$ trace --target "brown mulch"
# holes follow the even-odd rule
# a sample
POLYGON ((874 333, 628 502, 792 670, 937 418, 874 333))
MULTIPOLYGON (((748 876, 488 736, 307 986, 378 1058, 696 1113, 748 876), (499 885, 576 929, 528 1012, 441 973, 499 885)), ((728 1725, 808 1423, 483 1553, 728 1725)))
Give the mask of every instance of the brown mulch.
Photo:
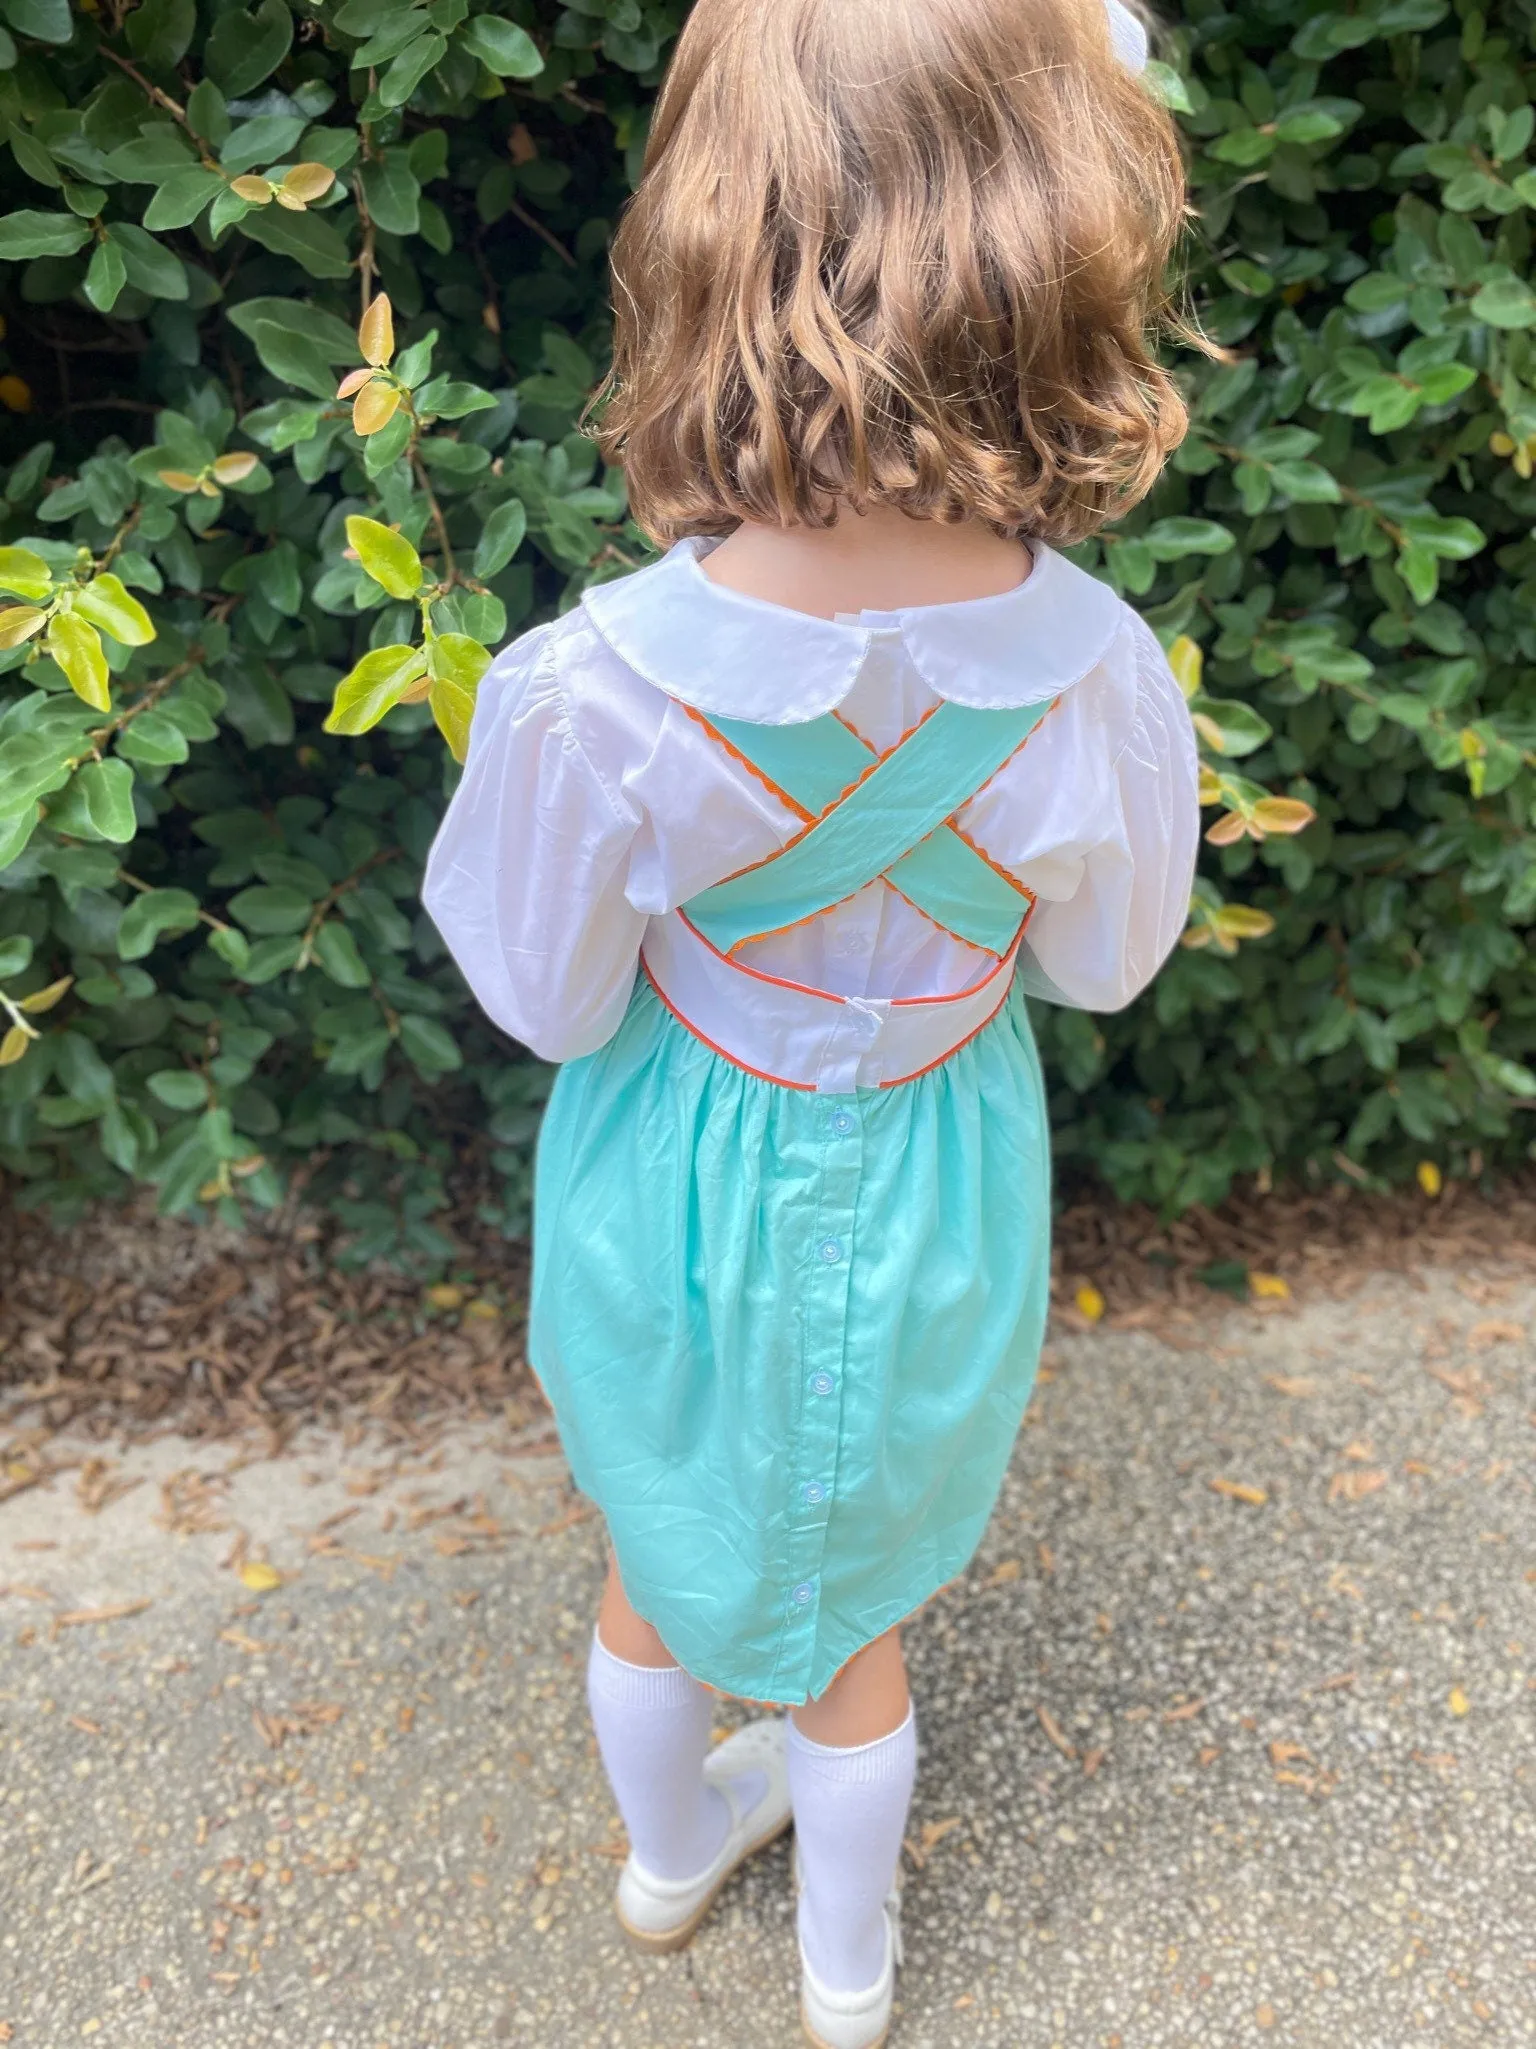
MULTIPOLYGON (((434 1287, 384 1268, 348 1273, 328 1259, 328 1231, 312 1219, 242 1234, 129 1212, 102 1212, 61 1233, 36 1218, 0 1211, 0 1500, 42 1476, 48 1438, 65 1429, 95 1442, 175 1431, 197 1438, 255 1437, 274 1452, 303 1424, 336 1422, 355 1439, 371 1429, 420 1446, 447 1420, 499 1419, 522 1431, 544 1414, 522 1351, 526 1253, 467 1231, 455 1280, 434 1287)), ((1373 1273, 1449 1267, 1467 1274, 1536 1266, 1536 1179, 1526 1178, 1487 1194, 1450 1182, 1434 1202, 1417 1192, 1382 1197, 1345 1189, 1248 1197, 1168 1223, 1144 1207, 1073 1201, 1057 1221, 1053 1288, 1058 1322, 1067 1328, 1150 1329, 1177 1342, 1243 1297, 1271 1313, 1310 1295, 1344 1296, 1373 1273)))

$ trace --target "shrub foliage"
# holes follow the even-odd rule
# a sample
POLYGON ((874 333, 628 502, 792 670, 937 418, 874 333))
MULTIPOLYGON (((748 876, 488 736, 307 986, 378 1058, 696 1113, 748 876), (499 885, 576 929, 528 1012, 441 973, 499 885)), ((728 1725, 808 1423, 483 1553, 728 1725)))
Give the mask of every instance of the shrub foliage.
MULTIPOLYGON (((488 1144, 505 1227, 524 1223, 528 1151, 547 1077, 480 1021, 416 900, 418 880, 490 647, 646 555, 614 474, 576 427, 606 351, 606 246, 643 146, 647 105, 683 8, 650 0, 256 0, 0 0, 4 469, 0 591, 0 1162, 22 1199, 74 1204, 149 1180, 168 1211, 276 1203, 297 1178, 343 1218, 358 1253, 441 1251, 433 1220, 452 1161, 488 1144)), ((1148 999, 1122 1018, 1043 1017, 1063 1153, 1128 1193, 1174 1205, 1217 1198, 1237 1174, 1393 1178, 1426 1161, 1476 1173, 1521 1155, 1535 1089, 1536 987, 1525 941, 1536 905, 1536 310, 1531 245, 1536 14, 1530 2, 1255 0, 1239 13, 1191 0, 1153 75, 1185 120, 1201 217, 1192 276, 1205 325, 1231 359, 1188 365, 1195 428, 1154 500, 1080 556, 1143 606, 1163 635, 1198 715, 1212 823, 1186 944, 1148 999)))

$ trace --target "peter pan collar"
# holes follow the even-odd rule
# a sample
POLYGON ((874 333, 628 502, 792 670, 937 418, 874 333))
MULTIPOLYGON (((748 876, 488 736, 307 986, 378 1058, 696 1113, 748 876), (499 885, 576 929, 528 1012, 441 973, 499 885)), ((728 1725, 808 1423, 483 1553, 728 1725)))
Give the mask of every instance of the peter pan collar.
POLYGON ((598 634, 631 669, 665 693, 705 713, 777 725, 805 722, 833 710, 848 693, 877 635, 898 635, 914 666, 938 697, 975 708, 1017 707, 1053 698, 1087 674, 1104 656, 1123 622, 1124 608, 1111 589, 1044 544, 1032 544, 1034 567, 1024 583, 1002 594, 964 601, 824 619, 730 590, 705 576, 700 560, 716 542, 689 537, 648 568, 588 590, 583 605, 598 634))

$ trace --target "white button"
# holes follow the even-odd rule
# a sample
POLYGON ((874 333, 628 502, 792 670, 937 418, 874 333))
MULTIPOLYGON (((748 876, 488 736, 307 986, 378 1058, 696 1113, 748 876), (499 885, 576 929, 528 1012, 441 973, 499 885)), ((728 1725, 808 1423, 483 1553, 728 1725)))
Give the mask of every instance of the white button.
POLYGON ((803 1492, 806 1502, 812 1505, 818 1505, 825 1500, 827 1491, 824 1485, 818 1481, 811 1481, 805 1485, 803 1492))
POLYGON ((819 1396, 827 1396, 833 1393, 835 1386, 834 1378, 825 1372, 819 1372, 812 1377, 810 1384, 812 1391, 819 1396))
POLYGON ((814 1587, 809 1583, 801 1583, 794 1588, 791 1597, 796 1605, 803 1607, 811 1602, 814 1596, 814 1587))
POLYGON ((832 1128, 839 1135, 846 1135, 852 1132, 855 1126, 855 1120, 851 1114, 845 1111, 839 1111, 832 1117, 832 1128))
POLYGON ((843 1247, 840 1241, 835 1238, 829 1238, 823 1241, 819 1249, 820 1255, 824 1262, 830 1264, 838 1262, 843 1257, 843 1247))

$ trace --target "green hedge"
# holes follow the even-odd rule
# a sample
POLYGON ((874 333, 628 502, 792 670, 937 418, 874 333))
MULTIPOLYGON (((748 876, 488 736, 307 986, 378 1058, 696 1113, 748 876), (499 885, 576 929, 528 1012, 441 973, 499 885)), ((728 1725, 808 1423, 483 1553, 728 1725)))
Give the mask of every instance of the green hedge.
MULTIPOLYGON (((683 8, 644 0, 507 0, 470 13, 471 0, 143 0, 0 0, 4 496, 0 633, 0 1162, 18 1199, 71 1206, 151 1181, 168 1211, 275 1203, 298 1177, 349 1226, 356 1253, 440 1254, 435 1218, 452 1168, 489 1154, 496 1220, 523 1227, 530 1143, 547 1077, 480 1021, 415 898, 451 774, 485 650, 647 553, 576 420, 607 346, 605 248, 643 147, 647 105, 683 8)), ((1196 299, 1229 364, 1189 363, 1195 428, 1154 500, 1081 555, 1148 610, 1196 701, 1215 821, 1188 939, 1149 999, 1121 1018, 1043 1017, 1063 1158, 1166 1205, 1217 1199, 1237 1174, 1397 1179, 1422 1162, 1478 1173, 1527 1153, 1536 998, 1526 939, 1536 903, 1536 482, 1532 124, 1536 9, 1375 0, 1349 10, 1258 0, 1237 14, 1194 0, 1154 75, 1186 123, 1202 224, 1193 262, 1196 299)))

